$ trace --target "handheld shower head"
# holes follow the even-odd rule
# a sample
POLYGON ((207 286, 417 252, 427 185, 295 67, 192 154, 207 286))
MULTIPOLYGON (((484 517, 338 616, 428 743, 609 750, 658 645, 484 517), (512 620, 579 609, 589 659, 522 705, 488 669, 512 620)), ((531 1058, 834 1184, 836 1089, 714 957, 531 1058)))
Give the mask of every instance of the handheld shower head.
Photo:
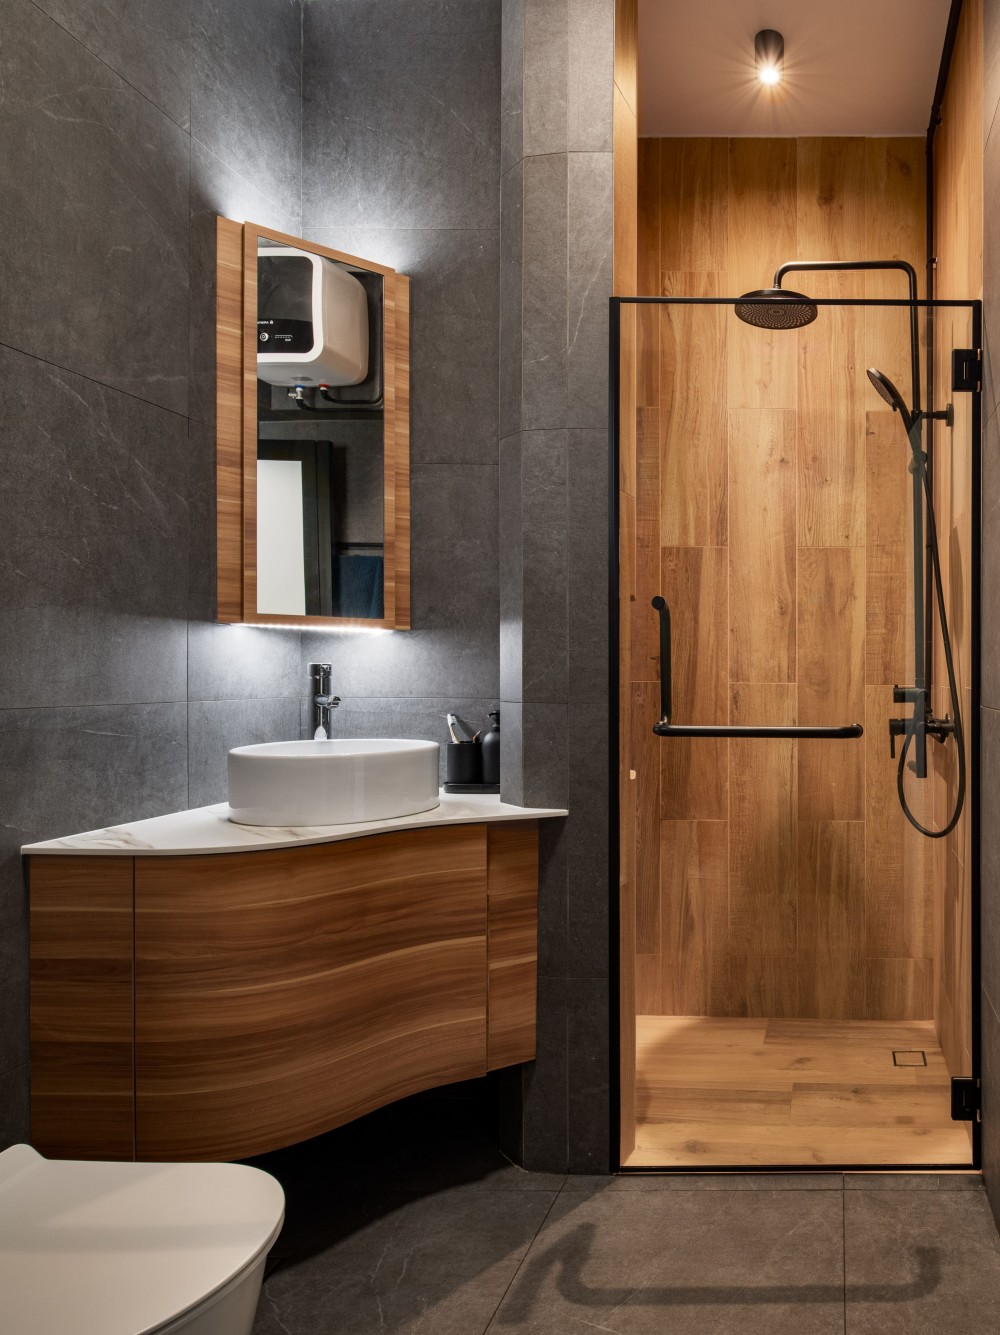
POLYGON ((900 392, 889 378, 876 368, 870 366, 867 370, 867 375, 872 386, 887 405, 894 411, 898 411, 902 417, 907 433, 911 430, 914 420, 913 415, 907 407, 900 392))
POLYGON ((774 330, 797 329, 812 323, 818 316, 817 306, 807 297, 800 293, 776 287, 745 293, 735 304, 735 313, 741 321, 755 327, 774 330))

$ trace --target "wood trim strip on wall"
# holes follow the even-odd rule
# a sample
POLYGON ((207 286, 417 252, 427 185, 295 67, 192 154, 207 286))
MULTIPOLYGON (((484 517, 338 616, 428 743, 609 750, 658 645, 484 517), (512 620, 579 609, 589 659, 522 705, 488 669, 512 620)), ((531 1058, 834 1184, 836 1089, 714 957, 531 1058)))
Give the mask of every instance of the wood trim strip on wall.
POLYGON ((243 612, 242 545, 243 480, 242 401, 243 316, 242 309, 242 226, 226 218, 217 217, 216 346, 217 621, 230 623, 241 621, 243 612))
POLYGON ((410 508, 411 486, 410 433, 410 278, 398 273, 395 277, 396 293, 395 364, 396 382, 395 391, 396 403, 393 457, 394 483, 393 531, 394 537, 394 589, 395 599, 394 622, 396 629, 409 629, 411 625, 411 527, 410 508))
POLYGON ((396 486, 396 441, 395 437, 396 405, 396 378, 394 369, 397 352, 397 287, 394 276, 383 278, 383 405, 383 536, 384 588, 383 626, 395 626, 395 601, 396 515, 397 509, 396 486))
POLYGON ((258 620, 257 605, 257 450, 258 440, 256 355, 252 358, 246 355, 246 348, 256 348, 257 334, 257 308, 258 244, 259 230, 250 224, 245 224, 243 230, 243 371, 242 375, 243 397, 243 499, 242 550, 243 572, 243 621, 250 622, 258 620))

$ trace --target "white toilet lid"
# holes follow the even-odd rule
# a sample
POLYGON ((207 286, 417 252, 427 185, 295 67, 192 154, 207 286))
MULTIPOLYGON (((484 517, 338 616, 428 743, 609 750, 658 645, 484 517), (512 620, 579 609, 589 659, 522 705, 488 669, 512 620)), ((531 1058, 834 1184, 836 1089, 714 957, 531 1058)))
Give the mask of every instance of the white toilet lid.
POLYGON ((33 1335, 144 1335, 202 1302, 271 1246, 283 1222, 284 1195, 277 1181, 264 1172, 238 1164, 179 1164, 49 1161, 24 1144, 0 1152, 0 1332, 33 1335))

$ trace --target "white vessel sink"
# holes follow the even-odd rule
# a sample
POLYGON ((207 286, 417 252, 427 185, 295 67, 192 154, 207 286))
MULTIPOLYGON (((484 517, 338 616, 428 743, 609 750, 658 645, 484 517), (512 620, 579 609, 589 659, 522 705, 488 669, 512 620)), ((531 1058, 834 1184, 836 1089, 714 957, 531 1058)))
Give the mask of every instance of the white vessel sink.
POLYGON ((389 739, 274 742, 231 749, 228 756, 230 820, 240 824, 289 827, 318 826, 393 818, 430 810, 439 804, 438 789, 439 745, 433 742, 389 739))

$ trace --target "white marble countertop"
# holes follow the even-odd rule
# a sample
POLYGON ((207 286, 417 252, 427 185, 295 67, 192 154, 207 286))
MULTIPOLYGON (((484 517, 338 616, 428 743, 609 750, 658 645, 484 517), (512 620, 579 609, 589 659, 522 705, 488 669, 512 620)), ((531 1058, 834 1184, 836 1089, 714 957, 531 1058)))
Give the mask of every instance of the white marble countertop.
POLYGON ((375 834, 423 827, 554 818, 568 815, 565 809, 525 808, 503 803, 497 795, 483 794, 450 795, 440 792, 438 806, 422 813, 393 819, 313 827, 255 827, 235 824, 228 819, 229 807, 226 803, 189 810, 21 846, 25 855, 80 854, 136 856, 148 855, 171 856, 243 852, 253 849, 268 849, 341 841, 375 834))

